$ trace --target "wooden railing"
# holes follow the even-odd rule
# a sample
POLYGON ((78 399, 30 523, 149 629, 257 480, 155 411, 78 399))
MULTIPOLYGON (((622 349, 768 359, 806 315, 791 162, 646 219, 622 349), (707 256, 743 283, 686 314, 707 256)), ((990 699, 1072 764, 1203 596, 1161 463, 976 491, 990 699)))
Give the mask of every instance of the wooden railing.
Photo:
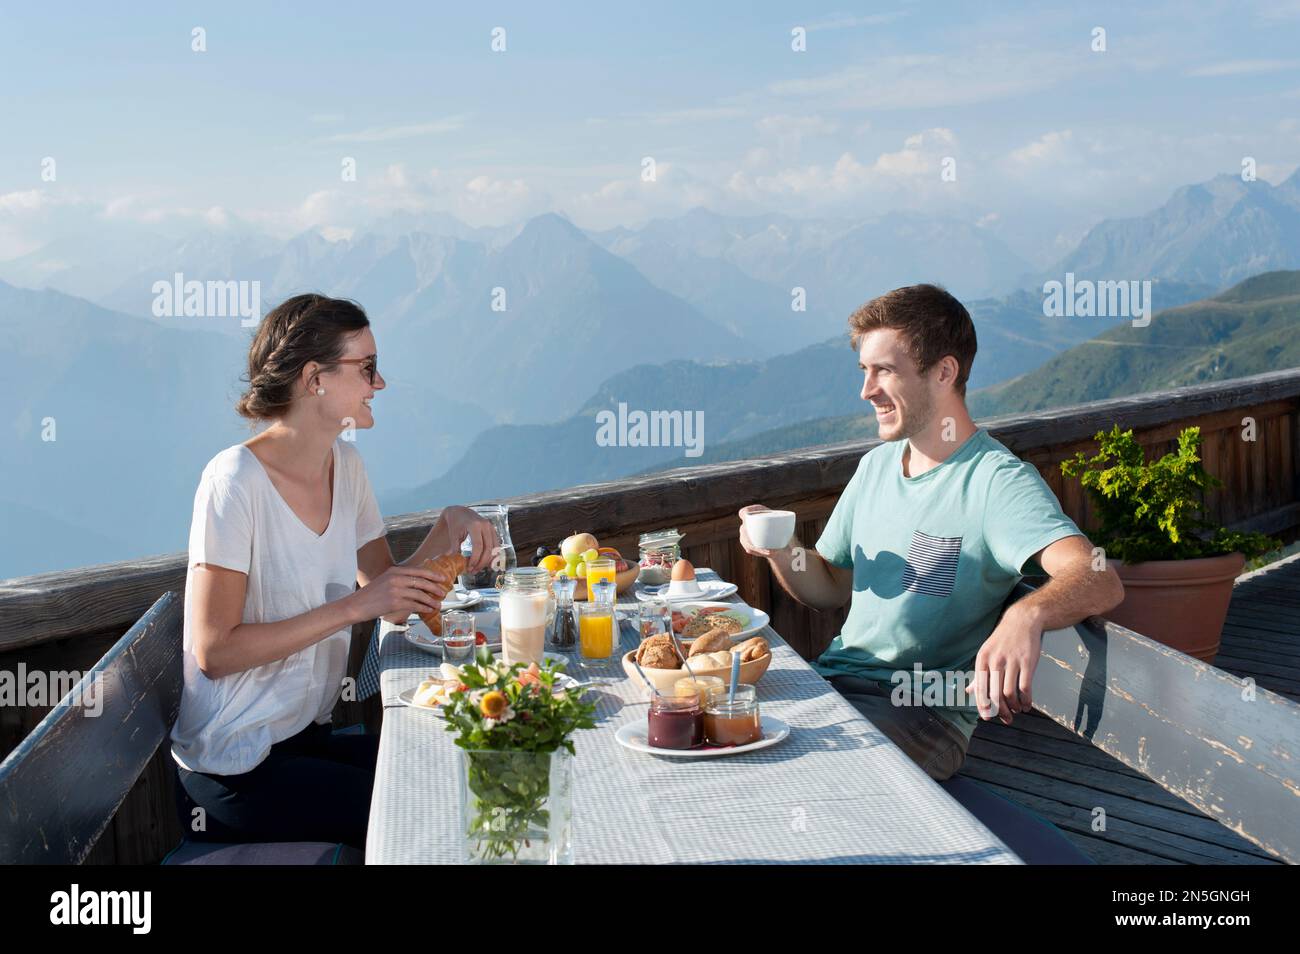
MULTIPOLYGON (((812 547, 861 456, 878 442, 868 441, 813 447, 760 459, 702 466, 509 499, 512 538, 523 561, 541 544, 554 544, 573 531, 587 531, 634 558, 639 533, 672 525, 685 534, 683 554, 698 566, 707 566, 739 584, 741 597, 772 615, 772 625, 806 658, 818 654, 839 630, 845 611, 817 614, 794 601, 774 584, 764 562, 748 558, 738 546, 738 509, 755 501, 797 511, 800 540, 812 547)), ((1150 454, 1174 450, 1178 433, 1188 425, 1202 428, 1205 467, 1225 484, 1208 501, 1212 517, 1226 524, 1294 539, 1300 522, 1300 368, 1225 382, 1176 389, 981 422, 999 441, 1040 470, 1068 513, 1085 530, 1094 528, 1090 508, 1076 481, 1062 481, 1058 464, 1079 450, 1095 451, 1094 434, 1117 423, 1134 431, 1150 454)), ((86 670, 163 592, 183 590, 186 560, 176 555, 0 581, 0 669, 86 670)), ((170 812, 170 767, 164 745, 118 814, 115 824, 88 861, 146 861, 158 858, 179 839, 174 822, 159 814, 170 812)), ((436 510, 389 518, 389 538, 399 559, 412 551, 439 515, 436 510)), ((0 707, 0 755, 14 747, 41 719, 46 709, 0 707)), ((377 709, 342 702, 335 719, 376 721, 377 709)), ((354 640, 353 672, 365 647, 363 638, 354 640)))

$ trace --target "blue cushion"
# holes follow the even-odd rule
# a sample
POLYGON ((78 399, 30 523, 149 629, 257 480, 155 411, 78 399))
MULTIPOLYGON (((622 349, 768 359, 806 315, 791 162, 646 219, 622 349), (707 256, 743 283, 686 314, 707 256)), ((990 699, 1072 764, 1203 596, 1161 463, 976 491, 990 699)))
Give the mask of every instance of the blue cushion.
POLYGON ((364 863, 363 853, 348 845, 317 842, 240 843, 197 842, 185 839, 162 860, 162 865, 360 865, 364 863))
POLYGON ((996 835, 1028 865, 1089 865, 1095 863, 1077 848, 1058 828, 1036 813, 997 794, 967 777, 955 776, 940 783, 952 796, 996 835))

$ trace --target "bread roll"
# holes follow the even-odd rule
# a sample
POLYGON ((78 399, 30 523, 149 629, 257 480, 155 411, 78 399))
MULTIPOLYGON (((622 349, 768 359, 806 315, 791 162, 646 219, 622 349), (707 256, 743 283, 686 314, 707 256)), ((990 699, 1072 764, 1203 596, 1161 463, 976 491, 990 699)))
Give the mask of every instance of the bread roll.
POLYGON ((636 660, 643 668, 666 669, 680 669, 681 665, 679 657, 673 645, 671 637, 666 634, 659 634, 643 641, 637 652, 636 660))
POLYGON ((695 639, 691 646, 688 657, 692 657, 698 654, 713 652, 723 650, 731 650, 731 638, 725 630, 719 629, 712 629, 695 639))
POLYGON ((712 673, 720 669, 730 670, 732 653, 727 651, 717 651, 715 652, 702 653, 691 656, 688 660, 693 671, 697 672, 708 672, 712 673))

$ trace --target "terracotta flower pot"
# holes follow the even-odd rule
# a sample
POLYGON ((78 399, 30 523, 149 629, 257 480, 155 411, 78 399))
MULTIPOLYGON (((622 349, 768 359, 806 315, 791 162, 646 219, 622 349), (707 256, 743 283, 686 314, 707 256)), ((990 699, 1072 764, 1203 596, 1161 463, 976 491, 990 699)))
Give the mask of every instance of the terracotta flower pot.
POLYGON ((1185 560, 1151 561, 1127 565, 1119 561, 1111 562, 1126 588, 1123 603, 1106 615, 1111 621, 1208 663, 1212 663, 1218 650, 1234 581, 1244 568, 1245 556, 1240 552, 1213 557, 1185 560))

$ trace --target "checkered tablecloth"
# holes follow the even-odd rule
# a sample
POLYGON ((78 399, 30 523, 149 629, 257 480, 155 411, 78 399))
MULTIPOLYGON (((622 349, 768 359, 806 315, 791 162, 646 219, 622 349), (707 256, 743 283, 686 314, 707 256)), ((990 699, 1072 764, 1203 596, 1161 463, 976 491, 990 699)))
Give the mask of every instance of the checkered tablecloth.
MULTIPOLYGON (((793 731, 782 743, 753 753, 707 759, 662 758, 623 749, 613 736, 624 723, 646 719, 648 705, 640 688, 624 678, 618 662, 596 675, 618 679, 598 688, 597 728, 575 735, 573 814, 574 859, 579 863, 1019 863, 1019 858, 841 697, 768 626, 761 634, 772 644, 773 662, 757 687, 761 710, 787 722, 793 731)), ((384 715, 366 850, 368 864, 458 863, 458 752, 444 721, 433 712, 404 706, 396 696, 436 670, 439 659, 410 645, 398 630, 375 640, 384 715)), ((630 592, 619 605, 639 605, 630 592)))

